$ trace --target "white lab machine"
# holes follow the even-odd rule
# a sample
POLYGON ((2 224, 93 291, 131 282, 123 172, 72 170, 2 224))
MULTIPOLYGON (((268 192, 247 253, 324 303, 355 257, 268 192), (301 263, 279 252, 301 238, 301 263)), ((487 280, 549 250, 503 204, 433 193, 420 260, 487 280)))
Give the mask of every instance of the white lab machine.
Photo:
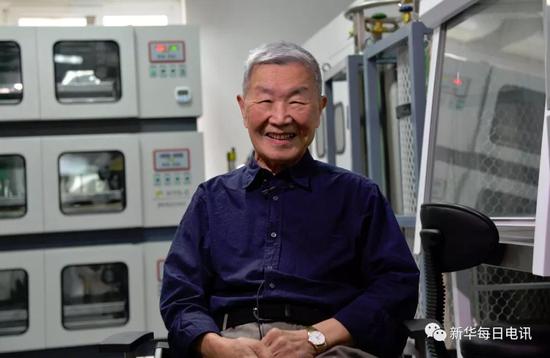
POLYGON ((42 62, 39 71, 40 86, 41 119, 89 119, 112 118, 131 118, 137 116, 137 92, 134 35, 132 27, 89 27, 76 29, 68 28, 45 27, 37 30, 37 53, 42 62))
POLYGON ((184 26, 142 27, 134 27, 136 43, 139 115, 143 118, 199 117, 202 113, 200 71, 200 55, 198 26, 184 26))
POLYGON ((44 276, 44 257, 42 251, 6 251, 0 253, 0 353, 13 352, 23 350, 41 349, 45 348, 45 335, 44 331, 46 306, 44 300, 44 291, 45 287, 44 276))
POLYGON ((171 245, 171 241, 158 241, 156 242, 147 242, 143 244, 145 285, 145 294, 146 330, 154 332, 155 338, 167 338, 167 332, 160 314, 160 296, 165 258, 171 245))
POLYGON ((140 133, 142 179, 143 183, 143 227, 177 226, 191 199, 198 185, 204 181, 204 161, 202 133, 190 132, 140 133))
POLYGON ((142 226, 140 164, 138 138, 131 134, 111 134, 109 135, 84 135, 43 137, 42 141, 43 145, 43 171, 45 231, 72 231, 138 227, 142 226))
POLYGON ((26 137, 22 138, 1 138, 0 157, 0 235, 42 232, 43 228, 43 211, 41 169, 41 141, 39 137, 26 137))
POLYGON ((159 337, 167 336, 159 311, 159 297, 163 263, 175 230, 197 187, 204 179, 204 154, 202 134, 195 131, 195 120, 202 112, 198 27, 187 26, 133 27, 37 28, 8 27, 0 29, 0 121, 39 120, 64 121, 61 128, 44 121, 35 128, 31 122, 12 127, 7 123, 8 134, 0 139, 0 238, 8 247, 0 253, 0 353, 95 344, 114 333, 150 329, 159 337), (35 137, 21 136, 25 126, 36 132, 35 137), (13 241, 12 234, 21 235, 17 240, 29 238, 28 242, 13 241), (42 242, 54 247, 43 249, 42 242))
POLYGON ((0 121, 29 120, 35 120, 39 119, 39 97, 38 70, 36 46, 36 36, 35 29, 30 28, 10 27, 0 27, 0 121))
POLYGON ((88 27, 75 29, 63 27, 30 28, 8 27, 0 29, 0 63, 7 65, 0 67, 0 121, 25 120, 62 120, 130 118, 192 118, 202 115, 199 36, 198 27, 176 25, 161 27, 88 27))
POLYGON ((120 245, 94 246, 45 250, 46 322, 46 344, 48 348, 64 346, 73 346, 97 343, 111 335, 122 332, 143 330, 145 325, 144 312, 143 256, 141 245, 121 244, 120 245))

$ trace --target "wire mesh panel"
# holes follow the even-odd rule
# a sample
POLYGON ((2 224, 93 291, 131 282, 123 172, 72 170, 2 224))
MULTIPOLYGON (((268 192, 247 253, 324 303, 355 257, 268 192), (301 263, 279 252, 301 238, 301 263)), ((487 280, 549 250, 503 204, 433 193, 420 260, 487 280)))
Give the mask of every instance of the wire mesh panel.
POLYGON ((480 172, 487 174, 481 176, 481 191, 476 204, 484 212, 492 216, 526 216, 535 214, 538 179, 538 168, 540 160, 541 137, 544 114, 545 95, 542 80, 538 81, 532 80, 530 88, 525 85, 510 85, 503 81, 511 82, 513 78, 508 71, 493 69, 490 76, 491 80, 489 90, 493 87, 494 101, 484 108, 479 128, 479 137, 483 142, 478 160, 480 172))
MULTIPOLYGON (((416 189, 417 185, 417 169, 415 165, 415 150, 416 146, 414 132, 414 125, 412 116, 410 114, 399 117, 399 131, 400 143, 401 165, 403 208, 405 215, 416 213, 417 197, 416 189)), ((411 79, 408 48, 406 45, 400 46, 397 51, 397 78, 398 88, 397 99, 398 105, 406 105, 412 103, 411 90, 411 79)))
POLYGON ((482 325, 495 322, 502 322, 514 324, 524 323, 550 323, 550 278, 540 277, 524 272, 485 265, 481 265, 474 270, 475 294, 475 313, 477 322, 482 325))

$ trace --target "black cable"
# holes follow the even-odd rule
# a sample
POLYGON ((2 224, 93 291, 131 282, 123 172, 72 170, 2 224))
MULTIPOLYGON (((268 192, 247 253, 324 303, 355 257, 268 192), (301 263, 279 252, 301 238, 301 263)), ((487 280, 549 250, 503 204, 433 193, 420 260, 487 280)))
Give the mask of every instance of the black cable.
POLYGON ((261 283, 262 284, 260 284, 256 293, 256 305, 253 309, 253 314, 256 320, 258 327, 259 334, 260 340, 263 339, 262 324, 263 319, 261 318, 259 302, 259 298, 260 292, 263 287, 265 281, 263 279, 261 283))

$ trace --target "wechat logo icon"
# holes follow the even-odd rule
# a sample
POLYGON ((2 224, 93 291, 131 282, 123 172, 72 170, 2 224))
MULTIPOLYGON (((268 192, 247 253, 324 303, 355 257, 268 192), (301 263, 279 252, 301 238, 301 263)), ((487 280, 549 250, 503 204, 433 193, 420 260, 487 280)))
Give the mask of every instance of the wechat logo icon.
POLYGON ((443 341, 447 338, 447 333, 436 323, 428 323, 425 328, 425 332, 428 337, 432 337, 437 341, 443 341))

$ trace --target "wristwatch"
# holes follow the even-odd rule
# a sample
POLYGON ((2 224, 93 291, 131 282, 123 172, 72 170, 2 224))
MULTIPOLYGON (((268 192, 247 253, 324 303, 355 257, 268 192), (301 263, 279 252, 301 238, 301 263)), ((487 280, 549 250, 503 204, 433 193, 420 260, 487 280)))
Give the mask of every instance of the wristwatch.
POLYGON ((308 341, 314 348, 316 352, 317 353, 321 353, 325 351, 328 345, 327 344, 324 334, 312 326, 307 326, 304 328, 306 328, 308 335, 308 341))

